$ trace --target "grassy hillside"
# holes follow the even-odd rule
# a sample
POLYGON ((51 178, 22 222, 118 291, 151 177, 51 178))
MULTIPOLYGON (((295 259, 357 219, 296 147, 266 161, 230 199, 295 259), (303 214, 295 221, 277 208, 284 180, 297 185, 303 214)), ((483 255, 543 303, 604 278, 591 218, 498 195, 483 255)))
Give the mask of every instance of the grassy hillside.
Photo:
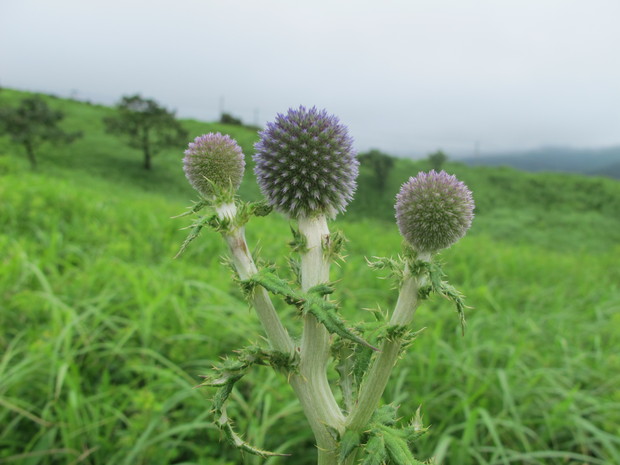
MULTIPOLYGON (((477 220, 470 234, 484 233, 498 240, 524 244, 533 243, 557 250, 578 249, 604 251, 608 244, 620 243, 620 228, 616 227, 620 212, 620 183, 610 179, 550 173, 528 174, 510 168, 470 167, 457 163, 447 163, 446 169, 467 183, 475 195, 477 220)), ((118 186, 127 186, 144 192, 165 193, 166 197, 186 201, 195 197, 180 169, 183 147, 164 151, 155 158, 153 172, 146 172, 141 165, 141 153, 124 145, 123 141, 104 132, 102 118, 113 113, 111 108, 62 99, 47 97, 50 105, 68 114, 63 126, 72 131, 81 130, 85 136, 68 146, 44 147, 40 157, 40 174, 73 180, 81 176, 93 176, 118 186)), ((393 223, 394 196, 408 177, 430 168, 425 162, 397 159, 382 193, 371 187, 373 173, 362 166, 357 196, 349 208, 347 217, 351 219, 367 218, 393 223)), ((203 133, 219 131, 229 134, 237 140, 246 153, 247 171, 240 193, 243 199, 254 200, 261 196, 253 177, 253 144, 258 138, 256 131, 244 127, 185 120, 184 124, 192 138, 203 133)), ((0 171, 27 170, 27 163, 22 148, 11 144, 7 137, 0 139, 0 171)), ((0 104, 15 104, 28 93, 5 89, 0 92, 0 104)))
MULTIPOLYGON (((284 380, 265 369, 256 371, 234 394, 236 407, 229 411, 248 440, 260 446, 293 453, 295 457, 264 460, 241 456, 224 443, 208 421, 209 390, 193 390, 199 378, 220 356, 260 338, 259 326, 219 258, 225 251, 216 234, 204 233, 180 259, 172 260, 189 220, 169 218, 183 211, 194 195, 185 185, 177 152, 161 153, 151 174, 142 172, 139 155, 103 133, 100 118, 111 109, 62 100, 50 101, 68 111, 67 128, 84 130, 85 137, 70 147, 44 150, 39 172, 31 173, 19 149, 0 139, 0 263, 0 463, 41 464, 87 463, 92 464, 313 464, 314 450, 301 413, 284 380)), ((620 189, 614 181, 576 176, 523 174, 510 169, 449 167, 473 189, 478 209, 472 233, 441 256, 451 281, 467 295, 470 306, 466 336, 461 337, 457 319, 449 304, 436 298, 420 309, 413 326, 426 329, 404 358, 384 398, 401 403, 401 415, 408 419, 420 404, 431 432, 418 443, 417 454, 445 464, 620 464, 620 356, 620 267, 620 189)), ((369 317, 361 308, 393 306, 396 297, 389 282, 366 268, 364 256, 398 254, 401 240, 391 219, 393 194, 405 178, 426 167, 399 159, 384 194, 365 190, 367 172, 362 172, 358 197, 348 214, 331 226, 343 230, 348 238, 346 262, 333 269, 332 278, 340 281, 337 298, 348 321, 369 317)), ((249 223, 248 238, 262 258, 284 264, 290 233, 286 219, 274 214, 249 223)), ((247 129, 187 121, 194 135, 219 128, 238 138, 248 156, 256 135, 247 129)), ((248 179, 241 190, 244 196, 257 197, 257 186, 248 179)), ((290 331, 298 335, 298 319, 288 318, 290 331)), ((21 95, 5 89, 0 96, 5 101, 21 95)))
MULTIPOLYGON (((144 191, 156 191, 165 192, 170 196, 186 199, 194 196, 193 191, 186 182, 182 173, 179 169, 184 148, 166 150, 155 156, 153 172, 146 172, 141 165, 142 155, 140 151, 130 148, 119 138, 106 134, 104 130, 103 117, 114 115, 112 108, 42 95, 50 106, 63 112, 67 115, 60 126, 71 131, 83 131, 83 137, 66 146, 44 146, 38 157, 41 165, 39 171, 55 177, 90 175, 103 178, 117 186, 129 186, 139 188, 144 191)), ((244 149, 244 153, 251 153, 257 132, 238 126, 211 124, 190 120, 184 120, 184 126, 189 131, 191 139, 206 132, 224 131, 234 137, 244 149)), ((0 161, 3 155, 11 157, 2 161, 5 171, 11 166, 26 168, 25 154, 22 147, 10 144, 8 137, 0 138, 0 161)), ((3 88, 0 92, 0 105, 17 105, 21 99, 32 94, 3 88)), ((258 197, 258 189, 247 182, 250 196, 258 197)))

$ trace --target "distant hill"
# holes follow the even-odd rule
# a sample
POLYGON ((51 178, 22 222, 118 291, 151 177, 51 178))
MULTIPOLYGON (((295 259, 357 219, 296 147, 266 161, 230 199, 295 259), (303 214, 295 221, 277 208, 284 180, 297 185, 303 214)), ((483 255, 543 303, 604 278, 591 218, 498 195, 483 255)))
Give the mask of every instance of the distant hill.
POLYGON ((602 168, 594 170, 590 173, 586 173, 589 174, 603 176, 611 177, 616 179, 620 179, 620 162, 616 163, 613 163, 602 168))
POLYGON ((500 153, 476 157, 469 157, 458 160, 470 166, 508 166, 523 170, 532 172, 547 171, 564 172, 606 176, 620 179, 620 146, 599 149, 581 149, 554 147, 550 147, 527 151, 519 151, 500 153))

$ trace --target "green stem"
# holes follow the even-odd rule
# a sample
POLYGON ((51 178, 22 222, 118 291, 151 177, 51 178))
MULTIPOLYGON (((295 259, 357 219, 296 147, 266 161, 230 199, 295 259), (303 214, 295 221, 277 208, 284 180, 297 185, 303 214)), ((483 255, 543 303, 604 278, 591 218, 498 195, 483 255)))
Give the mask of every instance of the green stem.
MULTIPOLYGON (((305 314, 304 319, 304 326, 300 350, 300 374, 304 384, 303 388, 311 396, 301 402, 308 405, 322 421, 321 427, 314 431, 317 441, 319 458, 318 463, 322 465, 337 464, 337 442, 327 429, 327 425, 340 433, 344 429, 344 417, 335 399, 327 378, 327 367, 330 354, 331 338, 326 328, 311 314, 305 314)), ((300 232, 306 239, 306 249, 301 256, 301 279, 302 289, 306 291, 315 285, 329 281, 329 261, 324 252, 324 245, 329 238, 329 231, 325 216, 321 215, 313 218, 300 218, 298 222, 300 232)))
MULTIPOLYGON (((374 360, 360 387, 358 399, 354 408, 346 420, 347 428, 360 431, 366 427, 378 405, 386 386, 393 368, 400 354, 402 343, 400 337, 390 340, 386 339, 381 346, 381 351, 374 360)), ((401 286, 398 300, 390 321, 390 325, 409 325, 413 319, 418 303, 418 288, 423 284, 419 278, 411 274, 410 270, 406 269, 404 278, 401 286)), ((430 260, 429 256, 419 257, 423 260, 430 260)))
MULTIPOLYGON (((259 287, 254 292, 251 299, 269 341, 273 348, 284 353, 294 353, 294 345, 286 329, 283 325, 265 288, 259 287)), ((250 253, 245 238, 244 227, 232 229, 223 235, 228 245, 234 266, 241 280, 247 280, 258 271, 250 253)), ((220 219, 234 219, 237 211, 235 204, 230 203, 217 206, 216 211, 220 219)))

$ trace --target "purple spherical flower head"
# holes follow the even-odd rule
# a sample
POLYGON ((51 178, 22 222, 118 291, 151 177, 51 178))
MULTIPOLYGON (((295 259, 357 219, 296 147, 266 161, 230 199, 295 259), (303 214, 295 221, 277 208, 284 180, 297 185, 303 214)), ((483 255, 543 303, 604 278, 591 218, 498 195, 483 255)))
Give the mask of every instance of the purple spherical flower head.
POLYGON ((241 149, 234 139, 219 133, 209 133, 198 137, 190 143, 183 159, 183 168, 186 176, 192 186, 206 198, 211 198, 216 195, 216 191, 225 192, 231 189, 235 192, 241 183, 245 166, 244 156, 241 149))
POLYGON ((268 123, 265 130, 260 133, 260 140, 255 144, 256 152, 254 159, 256 163, 255 172, 262 192, 271 204, 278 210, 295 218, 323 214, 333 217, 338 212, 342 212, 350 201, 356 188, 356 178, 358 174, 359 164, 352 146, 353 142, 345 126, 341 124, 338 118, 314 107, 307 109, 301 105, 298 109, 289 109, 286 115, 278 114, 274 122, 268 123))
POLYGON ((448 247, 463 237, 472 224, 474 204, 471 192, 464 183, 458 181, 456 177, 443 171, 438 173, 433 170, 428 173, 420 172, 415 178, 411 178, 402 186, 400 191, 397 195, 396 207, 396 219, 401 234, 414 249, 422 253, 432 253, 448 247))

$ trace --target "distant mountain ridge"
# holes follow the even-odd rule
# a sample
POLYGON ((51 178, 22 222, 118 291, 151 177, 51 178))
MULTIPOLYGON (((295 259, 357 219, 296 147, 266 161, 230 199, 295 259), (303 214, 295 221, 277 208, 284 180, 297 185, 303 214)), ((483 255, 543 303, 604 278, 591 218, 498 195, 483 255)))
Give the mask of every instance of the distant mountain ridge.
POLYGON ((458 158, 459 161, 471 166, 508 166, 530 172, 549 171, 564 172, 606 176, 620 179, 620 146, 597 149, 581 149, 558 147, 549 147, 527 151, 520 151, 508 152, 472 157, 458 158))

